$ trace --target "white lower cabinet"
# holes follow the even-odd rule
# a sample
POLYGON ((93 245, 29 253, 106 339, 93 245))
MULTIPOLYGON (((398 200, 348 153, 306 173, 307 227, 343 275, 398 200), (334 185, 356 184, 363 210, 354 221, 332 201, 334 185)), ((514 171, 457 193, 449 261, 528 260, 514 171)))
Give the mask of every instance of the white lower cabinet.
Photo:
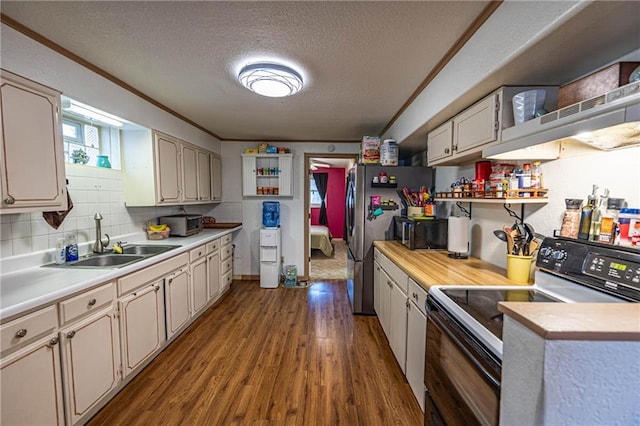
POLYGON ((208 285, 208 298, 210 301, 216 299, 220 294, 220 269, 219 252, 216 252, 207 255, 207 263, 208 285))
POLYGON ((388 339, 390 335, 390 305, 391 289, 393 284, 391 279, 388 275, 385 270, 381 268, 379 274, 380 288, 379 292, 380 300, 378 316, 380 322, 383 330, 388 339))
POLYGON ((381 302, 380 297, 381 299, 381 292, 382 282, 381 273, 382 275, 381 267, 377 260, 377 253, 373 255, 375 256, 374 260, 374 273, 373 277, 374 283, 374 310, 380 319, 381 302))
POLYGON ((424 382, 425 350, 427 321, 426 317, 425 304, 427 292, 423 290, 420 286, 410 279, 409 282, 409 297, 407 321, 407 329, 406 378, 422 410, 424 411, 424 382))
POLYGON ((165 304, 166 326, 167 339, 169 339, 183 329, 188 323, 191 315, 190 298, 190 290, 188 268, 185 267, 178 270, 165 278, 165 304))
POLYGON ((165 341, 164 298, 163 280, 150 283, 130 294, 119 301, 122 353, 123 373, 125 377, 148 360, 157 350, 161 348, 165 341))
POLYGON ((62 347, 62 364, 65 381, 65 394, 68 422, 75 423, 79 419, 112 390, 116 387, 121 379, 120 364, 120 351, 118 325, 115 306, 111 305, 107 308, 61 330, 60 334, 62 347))
POLYGON ((394 281, 390 289, 390 304, 389 327, 390 333, 388 338, 392 350, 403 372, 406 373, 406 351, 407 329, 407 305, 408 301, 406 295, 394 281))
POLYGON ((208 305, 208 276, 207 265, 206 246, 204 245, 190 251, 190 271, 191 297, 192 315, 195 316, 208 305))
POLYGON ((63 397, 60 364, 59 337, 54 333, 39 340, 34 343, 3 358, 0 362, 0 425, 64 425, 64 418, 63 397))

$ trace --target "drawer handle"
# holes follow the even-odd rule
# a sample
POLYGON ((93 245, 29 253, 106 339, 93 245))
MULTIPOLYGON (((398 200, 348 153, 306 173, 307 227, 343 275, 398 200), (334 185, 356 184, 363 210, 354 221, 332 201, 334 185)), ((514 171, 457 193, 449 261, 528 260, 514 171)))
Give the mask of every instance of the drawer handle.
POLYGON ((20 329, 15 333, 15 337, 17 338, 21 338, 26 336, 27 334, 27 329, 20 329))
POLYGON ((93 298, 89 300, 88 305, 89 306, 94 306, 96 304, 97 300, 94 298, 93 298))
POLYGON ((49 342, 49 346, 51 346, 49 347, 57 345, 59 341, 58 337, 56 337, 52 338, 49 342))
POLYGON ((15 198, 9 195, 7 198, 5 198, 4 202, 9 205, 13 205, 15 202, 15 198))
POLYGON ((69 339, 74 337, 76 333, 75 331, 71 331, 66 334, 67 339, 68 337, 69 339))
POLYGON ((201 250, 200 252, 199 250, 198 256, 201 256, 202 254, 201 250))

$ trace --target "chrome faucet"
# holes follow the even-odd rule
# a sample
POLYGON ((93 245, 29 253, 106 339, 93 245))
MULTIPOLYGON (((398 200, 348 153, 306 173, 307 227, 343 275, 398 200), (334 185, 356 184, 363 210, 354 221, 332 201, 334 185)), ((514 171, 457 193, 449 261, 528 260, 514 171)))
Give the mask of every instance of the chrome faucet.
POLYGON ((105 234, 107 240, 105 244, 100 236, 102 236, 101 225, 101 221, 103 218, 99 212, 95 214, 94 219, 96 223, 96 240, 93 246, 93 253, 103 253, 105 249, 109 245, 110 239, 109 234, 105 234))

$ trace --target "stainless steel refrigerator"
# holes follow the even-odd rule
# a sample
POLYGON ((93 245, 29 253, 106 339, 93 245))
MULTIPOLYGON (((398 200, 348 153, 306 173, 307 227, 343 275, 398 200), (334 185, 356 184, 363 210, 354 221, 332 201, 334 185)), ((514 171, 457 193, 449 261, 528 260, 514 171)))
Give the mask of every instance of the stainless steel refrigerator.
POLYGON ((429 188, 434 186, 435 173, 434 169, 426 167, 392 167, 359 165, 350 170, 347 178, 345 208, 346 241, 348 246, 348 271, 347 288, 353 312, 357 314, 374 314, 373 261, 373 241, 380 240, 390 240, 394 238, 393 231, 394 222, 393 217, 402 213, 401 199, 396 190, 406 187, 416 190, 423 185, 429 188), (372 218, 370 214, 370 202, 373 195, 380 195, 383 201, 392 197, 399 206, 397 210, 384 210, 382 215, 372 218), (383 171, 396 177, 397 188, 383 187, 372 184, 373 177, 383 171))

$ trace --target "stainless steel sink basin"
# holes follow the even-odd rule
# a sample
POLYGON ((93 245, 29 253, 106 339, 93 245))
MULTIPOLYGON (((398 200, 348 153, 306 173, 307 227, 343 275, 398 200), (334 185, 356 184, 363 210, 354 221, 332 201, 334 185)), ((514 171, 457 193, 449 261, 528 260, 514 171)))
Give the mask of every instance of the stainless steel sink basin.
POLYGON ((110 251, 102 254, 91 254, 79 259, 78 261, 61 264, 48 264, 42 266, 49 267, 86 269, 99 268, 119 268, 159 254, 179 247, 179 245, 161 245, 139 244, 124 245, 122 254, 116 254, 110 251))
POLYGON ((146 256, 136 255, 105 254, 107 255, 98 255, 81 259, 75 262, 67 264, 67 266, 79 268, 86 267, 104 268, 119 267, 144 259, 146 256))
POLYGON ((123 247, 123 254, 132 254, 146 256, 150 256, 158 254, 180 247, 176 245, 150 245, 136 244, 134 245, 127 245, 123 247))

